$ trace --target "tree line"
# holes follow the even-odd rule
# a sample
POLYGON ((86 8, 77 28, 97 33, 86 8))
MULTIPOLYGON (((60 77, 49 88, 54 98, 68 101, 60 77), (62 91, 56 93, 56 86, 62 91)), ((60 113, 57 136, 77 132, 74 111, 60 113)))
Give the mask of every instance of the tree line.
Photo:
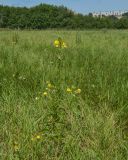
POLYGON ((121 19, 119 19, 113 16, 105 17, 93 17, 92 14, 86 15, 81 14, 77 14, 71 10, 63 6, 57 6, 45 4, 40 4, 40 5, 33 7, 29 8, 25 7, 16 7, 4 6, 0 5, 0 28, 22 29, 39 29, 58 28, 77 29, 99 29, 103 28, 120 29, 128 29, 128 13, 124 14, 121 19))

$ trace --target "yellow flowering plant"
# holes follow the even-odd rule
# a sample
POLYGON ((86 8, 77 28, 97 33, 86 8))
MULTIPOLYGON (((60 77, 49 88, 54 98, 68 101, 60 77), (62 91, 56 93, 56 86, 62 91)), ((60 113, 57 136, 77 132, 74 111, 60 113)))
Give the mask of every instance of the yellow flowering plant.
POLYGON ((46 96, 49 94, 46 92, 44 92, 43 95, 46 96))
POLYGON ((14 151, 17 152, 18 152, 20 148, 20 144, 19 146, 18 142, 15 141, 13 145, 14 151))
POLYGON ((73 86, 70 88, 68 87, 66 91, 68 92, 66 93, 79 94, 81 93, 81 89, 79 87, 77 90, 75 86, 73 86))
POLYGON ((71 93, 70 94, 72 93, 72 89, 71 88, 67 88, 66 92, 67 90, 67 93, 71 93))
POLYGON ((42 138, 43 133, 42 135, 42 133, 38 133, 34 135, 33 135, 31 139, 31 141, 35 141, 43 139, 42 138))
POLYGON ((76 94, 80 94, 81 93, 81 89, 78 88, 75 92, 76 94))
POLYGON ((62 40, 63 39, 59 37, 58 39, 54 41, 54 46, 57 48, 67 48, 67 44, 62 40))

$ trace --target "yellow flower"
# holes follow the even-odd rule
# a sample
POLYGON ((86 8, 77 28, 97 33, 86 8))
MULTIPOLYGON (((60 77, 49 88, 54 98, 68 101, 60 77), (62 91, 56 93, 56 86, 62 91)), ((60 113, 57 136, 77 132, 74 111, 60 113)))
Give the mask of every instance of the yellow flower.
POLYGON ((32 137, 31 140, 34 141, 36 139, 32 137))
POLYGON ((62 45, 63 48, 67 48, 67 46, 65 42, 63 42, 62 45))
POLYGON ((81 89, 77 89, 75 92, 75 93, 80 94, 81 93, 81 89))
POLYGON ((41 137, 42 136, 38 135, 37 134, 36 139, 41 139, 41 137))
POLYGON ((54 45, 59 45, 60 44, 59 40, 55 40, 54 43, 54 45))
POLYGON ((45 92, 43 94, 44 96, 48 96, 46 95, 49 93, 45 92))
POLYGON ((53 86, 51 83, 48 83, 47 87, 50 89, 54 88, 54 84, 53 86))
POLYGON ((62 40, 63 39, 59 37, 57 41, 56 39, 54 42, 54 46, 58 48, 58 47, 63 48, 67 48, 67 47, 66 43, 62 40))
POLYGON ((52 87, 51 83, 48 83, 48 88, 52 88, 52 87))
POLYGON ((35 100, 39 100, 39 97, 36 97, 35 100))
POLYGON ((54 46, 58 48, 59 46, 60 48, 60 41, 59 40, 55 40, 54 42, 54 46))
POLYGON ((67 92, 70 93, 73 91, 69 88, 67 88, 67 92))
POLYGON ((55 45, 56 48, 59 48, 59 45, 55 45))
POLYGON ((31 139, 31 141, 35 141, 41 139, 42 137, 43 136, 39 133, 37 134, 35 134, 31 139))
POLYGON ((19 151, 20 148, 18 143, 16 142, 14 142, 14 150, 15 152, 19 151))

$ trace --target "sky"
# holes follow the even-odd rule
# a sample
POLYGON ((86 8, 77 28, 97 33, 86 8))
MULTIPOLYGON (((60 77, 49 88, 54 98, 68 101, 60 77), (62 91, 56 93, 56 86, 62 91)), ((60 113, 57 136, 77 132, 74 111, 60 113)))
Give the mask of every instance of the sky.
POLYGON ((81 13, 86 14, 90 12, 108 11, 109 11, 128 10, 128 0, 0 0, 0 5, 20 6, 25 6, 29 7, 37 5, 41 3, 44 3, 58 5, 63 5, 74 11, 78 13, 81 13))

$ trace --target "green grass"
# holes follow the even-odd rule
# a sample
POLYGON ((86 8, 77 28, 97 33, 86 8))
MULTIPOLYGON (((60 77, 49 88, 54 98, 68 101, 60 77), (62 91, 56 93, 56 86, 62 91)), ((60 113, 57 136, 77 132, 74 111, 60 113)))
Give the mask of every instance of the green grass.
POLYGON ((128 160, 128 32, 127 31, 50 31, 1 31, 0 34, 0 159, 3 160, 128 160), (53 41, 60 36, 68 44, 68 48, 65 49, 53 48, 53 41), (67 93, 67 88, 73 86, 82 90, 81 94, 67 93), (46 80, 56 87, 49 90, 46 97, 42 94, 46 91, 47 85, 46 80), (40 139, 34 138, 38 135, 40 139))

